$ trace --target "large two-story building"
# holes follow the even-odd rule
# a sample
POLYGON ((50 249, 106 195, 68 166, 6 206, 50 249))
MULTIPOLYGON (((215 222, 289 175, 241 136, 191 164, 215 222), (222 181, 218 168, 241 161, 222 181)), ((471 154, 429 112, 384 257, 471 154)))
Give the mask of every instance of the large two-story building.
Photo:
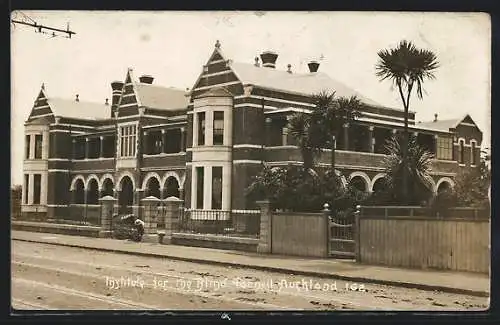
MULTIPOLYGON (((319 63, 313 61, 308 64, 309 72, 295 72, 289 65, 279 70, 277 53, 266 51, 250 63, 234 62, 223 55, 219 41, 191 90, 185 90, 155 85, 153 76, 143 75, 137 79, 129 68, 124 80, 111 83, 112 99, 97 103, 80 99, 78 95, 73 99, 51 98, 42 86, 25 125, 25 149, 22 211, 26 214, 34 213, 52 217, 67 214, 72 205, 97 205, 99 197, 113 195, 124 210, 139 205, 141 199, 147 196, 162 198, 177 196, 184 200, 186 207, 193 209, 251 210, 256 206, 245 197, 245 189, 264 164, 275 166, 301 163, 301 154, 287 128, 287 121, 295 112, 307 112, 314 106, 312 95, 322 91, 335 91, 337 96, 357 96, 364 104, 362 115, 356 122, 346 125, 339 139, 336 154, 336 167, 366 192, 377 191, 383 174, 384 141, 403 128, 404 111, 383 106, 344 85, 321 71, 319 63)), ((436 120, 428 122, 415 122, 415 112, 409 112, 409 130, 416 135, 419 142, 435 154, 432 173, 435 192, 447 187, 453 187, 455 174, 462 168, 474 168, 479 162, 482 133, 468 114, 453 120, 436 120)), ((326 149, 318 164, 328 166, 330 153, 326 149)))

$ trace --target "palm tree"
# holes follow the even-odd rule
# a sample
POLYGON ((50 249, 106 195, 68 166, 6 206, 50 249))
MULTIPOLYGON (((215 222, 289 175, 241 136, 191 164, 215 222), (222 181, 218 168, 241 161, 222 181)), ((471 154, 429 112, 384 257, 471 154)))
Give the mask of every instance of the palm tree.
MULTIPOLYGON (((388 79, 397 87, 404 107, 404 131, 405 143, 403 147, 403 164, 406 164, 407 158, 409 137, 408 128, 408 115, 410 104, 410 100, 413 89, 417 88, 417 97, 423 99, 423 92, 422 85, 425 79, 435 79, 434 72, 439 65, 436 54, 429 50, 416 48, 412 42, 402 40, 397 47, 389 50, 383 49, 378 52, 379 61, 376 65, 376 74, 382 81, 388 79)), ((403 198, 408 198, 407 180, 407 175, 403 173, 403 198)))
POLYGON ((388 140, 386 144, 386 149, 388 154, 384 159, 383 163, 385 168, 385 183, 387 186, 387 190, 395 203, 416 204, 428 199, 433 189, 433 183, 430 174, 433 155, 422 147, 417 144, 416 137, 412 136, 407 142, 405 138, 397 137, 393 137, 388 140), (403 175, 407 175, 407 179, 412 186, 409 186, 411 202, 403 195, 403 187, 407 185, 403 183, 403 175), (404 147, 407 146, 407 160, 405 164, 403 160, 404 147))
POLYGON ((310 113, 298 113, 292 116, 291 120, 289 121, 290 133, 296 140, 300 148, 305 168, 308 170, 314 166, 314 158, 325 148, 332 147, 332 168, 334 168, 335 146, 335 140, 338 136, 343 125, 355 120, 360 116, 361 102, 358 98, 354 96, 349 98, 341 97, 335 98, 335 92, 323 91, 313 96, 315 106, 310 113))
POLYGON ((303 113, 297 113, 292 116, 289 122, 289 131, 291 135, 295 138, 300 149, 303 161, 303 165, 306 171, 312 168, 314 164, 314 157, 317 153, 317 151, 314 147, 312 142, 312 138, 310 133, 311 127, 311 119, 309 114, 303 113))

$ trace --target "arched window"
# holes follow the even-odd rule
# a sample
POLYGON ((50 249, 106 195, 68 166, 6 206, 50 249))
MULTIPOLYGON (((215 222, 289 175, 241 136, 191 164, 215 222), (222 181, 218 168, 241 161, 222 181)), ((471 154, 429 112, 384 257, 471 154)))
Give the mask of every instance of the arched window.
POLYGON ((464 140, 460 140, 459 143, 459 163, 464 164, 464 147, 465 145, 464 140))
POLYGON ((473 165, 473 166, 477 165, 476 150, 476 141, 472 140, 471 143, 471 165, 473 165))

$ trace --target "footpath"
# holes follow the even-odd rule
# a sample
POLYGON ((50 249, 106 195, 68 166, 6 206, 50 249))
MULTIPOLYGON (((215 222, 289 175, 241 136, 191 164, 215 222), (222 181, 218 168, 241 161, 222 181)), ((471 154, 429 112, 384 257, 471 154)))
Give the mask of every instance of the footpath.
POLYGON ((142 242, 138 243, 134 242, 104 238, 94 238, 77 236, 11 230, 12 240, 56 245, 110 252, 171 259, 192 262, 244 268, 288 274, 326 278, 357 282, 387 285, 460 294, 488 297, 490 290, 490 278, 487 274, 394 268, 359 264, 354 261, 348 260, 309 258, 261 254, 236 251, 142 242))

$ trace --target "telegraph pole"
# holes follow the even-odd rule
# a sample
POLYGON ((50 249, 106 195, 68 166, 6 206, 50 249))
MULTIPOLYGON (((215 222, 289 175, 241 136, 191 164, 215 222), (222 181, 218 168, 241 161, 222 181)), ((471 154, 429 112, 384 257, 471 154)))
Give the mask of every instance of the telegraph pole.
POLYGON ((22 19, 16 19, 14 18, 10 20, 13 25, 18 24, 28 26, 35 28, 35 32, 50 35, 53 37, 57 37, 63 35, 67 35, 62 37, 71 39, 76 33, 70 30, 68 22, 66 29, 62 29, 48 26, 38 23, 25 14, 21 13, 22 19))

